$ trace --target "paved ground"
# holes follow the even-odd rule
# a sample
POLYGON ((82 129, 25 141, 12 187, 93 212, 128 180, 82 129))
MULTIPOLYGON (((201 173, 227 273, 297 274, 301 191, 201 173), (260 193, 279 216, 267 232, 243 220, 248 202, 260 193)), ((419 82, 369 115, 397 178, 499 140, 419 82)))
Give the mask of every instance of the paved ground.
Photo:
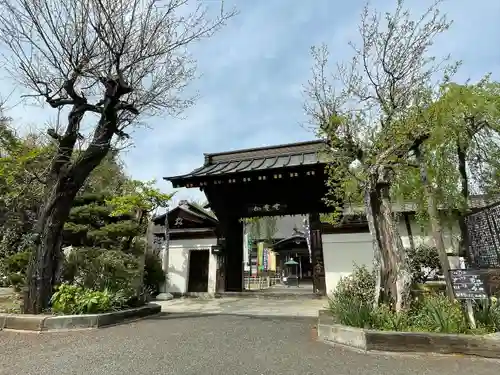
POLYGON ((310 317, 317 317, 319 308, 320 310, 327 304, 326 300, 303 299, 281 300, 253 298, 226 297, 218 299, 206 299, 186 298, 176 299, 169 301, 154 302, 162 304, 162 312, 179 313, 218 314, 247 315, 258 316, 288 316, 293 317, 297 316, 310 317))
POLYGON ((429 374, 450 375, 492 375, 498 373, 499 363, 491 361, 456 357, 418 356, 403 356, 363 354, 339 347, 334 347, 315 341, 312 334, 313 319, 253 318, 238 316, 214 316, 192 317, 167 315, 100 330, 57 334, 27 334, 0 332, 0 375, 7 375, 157 375, 277 375, 281 374, 348 375, 425 375, 429 374))

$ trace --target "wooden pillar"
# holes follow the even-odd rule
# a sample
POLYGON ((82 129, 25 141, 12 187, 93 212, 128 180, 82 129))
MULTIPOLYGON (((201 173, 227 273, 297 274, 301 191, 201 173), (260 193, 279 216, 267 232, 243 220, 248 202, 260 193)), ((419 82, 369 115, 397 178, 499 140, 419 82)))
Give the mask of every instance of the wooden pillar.
POLYGON ((235 292, 239 292, 243 291, 243 238, 243 225, 237 217, 225 217, 219 218, 221 227, 221 232, 225 238, 224 243, 224 248, 225 260, 224 264, 225 268, 225 291, 235 292))
POLYGON ((326 295, 326 291, 325 274, 323 254, 322 239, 322 234, 320 217, 320 213, 311 213, 309 215, 310 237, 312 258, 313 278, 313 287, 315 292, 322 295, 326 295))

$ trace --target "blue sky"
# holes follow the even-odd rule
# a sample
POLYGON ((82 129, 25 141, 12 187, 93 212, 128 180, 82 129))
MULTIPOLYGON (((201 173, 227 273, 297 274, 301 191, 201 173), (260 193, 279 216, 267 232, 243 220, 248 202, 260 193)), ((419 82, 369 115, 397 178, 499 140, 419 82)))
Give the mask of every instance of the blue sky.
MULTIPOLYGON (((310 47, 324 42, 329 46, 332 60, 347 60, 352 54, 347 41, 357 39, 357 27, 364 0, 339 1, 329 0, 231 0, 241 13, 230 21, 228 25, 212 38, 192 46, 191 51, 198 62, 199 72, 202 76, 191 84, 189 91, 199 93, 201 97, 194 106, 184 113, 184 119, 160 118, 150 120, 150 128, 139 129, 133 134, 134 146, 123 155, 129 174, 138 179, 157 179, 159 187, 166 191, 172 190, 170 184, 161 180, 165 176, 187 173, 203 163, 203 153, 308 140, 313 139, 313 134, 301 125, 307 120, 303 112, 302 85, 308 81, 312 61, 309 54, 310 47)), ((477 79, 487 72, 493 72, 495 78, 500 79, 500 0, 447 0, 442 9, 455 21, 451 30, 440 38, 433 49, 437 55, 451 53, 453 58, 465 62, 456 79, 463 81, 469 77, 477 79)), ((24 123, 40 122, 42 118, 48 120, 56 116, 50 109, 26 110, 21 105, 11 111, 10 115, 24 123)), ((203 199, 203 195, 196 189, 179 191, 175 200, 190 198, 203 199)), ((419 13, 430 4, 430 0, 408 0, 406 4, 419 13)), ((380 10, 385 11, 393 7, 396 0, 376 0, 371 3, 380 10)), ((217 0, 205 0, 209 6, 216 5, 217 0)), ((226 7, 232 3, 226 0, 226 7)))

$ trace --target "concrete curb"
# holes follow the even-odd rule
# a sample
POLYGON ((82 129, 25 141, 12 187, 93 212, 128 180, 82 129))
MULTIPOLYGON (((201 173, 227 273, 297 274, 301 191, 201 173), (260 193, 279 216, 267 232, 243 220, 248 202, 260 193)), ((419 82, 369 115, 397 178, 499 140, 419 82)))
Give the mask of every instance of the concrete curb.
POLYGON ((161 312, 161 306, 156 304, 149 304, 141 307, 101 314, 71 315, 62 315, 58 316, 50 315, 35 315, 13 314, 0 314, 0 330, 9 330, 39 332, 61 331, 90 329, 94 329, 126 322, 128 320, 135 319, 157 314, 161 312))
POLYGON ((335 343, 359 349, 364 351, 414 353, 457 354, 499 359, 500 355, 500 340, 487 336, 479 336, 459 334, 450 334, 419 332, 405 332, 377 331, 346 326, 335 323, 333 318, 327 310, 320 310, 317 329, 319 339, 328 343, 335 343))

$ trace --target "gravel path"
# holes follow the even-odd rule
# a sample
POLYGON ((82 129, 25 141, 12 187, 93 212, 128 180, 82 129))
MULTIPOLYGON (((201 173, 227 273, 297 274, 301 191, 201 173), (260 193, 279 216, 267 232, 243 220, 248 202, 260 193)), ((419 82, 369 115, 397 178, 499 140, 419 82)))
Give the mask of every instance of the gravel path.
POLYGON ((0 332, 0 375, 8 375, 146 375, 272 375, 284 374, 345 375, 425 375, 429 374, 450 375, 474 375, 497 374, 500 362, 459 357, 365 354, 338 347, 334 347, 315 341, 312 331, 314 320, 306 318, 252 318, 240 316, 204 316, 170 315, 156 317, 129 324, 93 331, 37 335, 6 332, 0 332))

